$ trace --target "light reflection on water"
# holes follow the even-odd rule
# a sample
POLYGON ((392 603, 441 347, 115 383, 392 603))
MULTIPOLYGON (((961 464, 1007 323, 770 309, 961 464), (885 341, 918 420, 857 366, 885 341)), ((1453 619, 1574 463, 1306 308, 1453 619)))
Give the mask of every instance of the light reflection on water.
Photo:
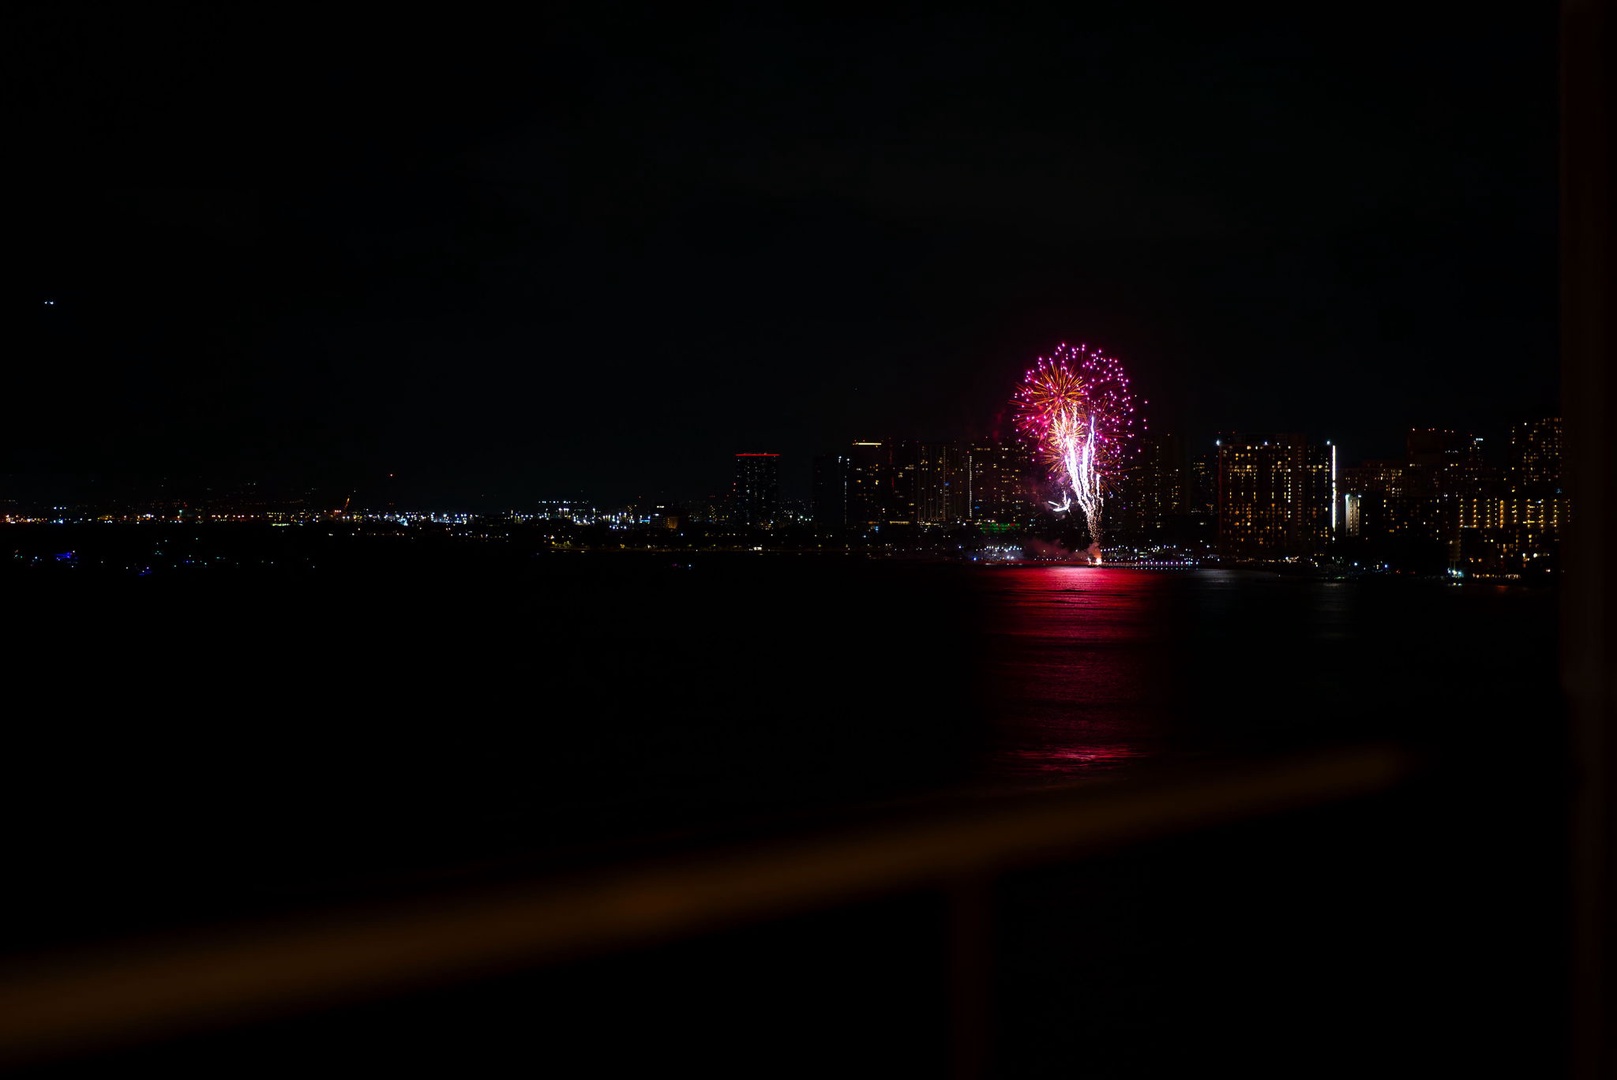
POLYGON ((1522 712, 1553 707, 1554 603, 1550 594, 1427 587, 1420 583, 1344 583, 1232 570, 1156 571, 1098 567, 1017 567, 983 573, 982 694, 991 735, 985 767, 1000 778, 1039 782, 1107 773, 1153 761, 1270 750, 1334 739, 1382 736, 1467 737, 1522 712))
POLYGON ((994 602, 988 605, 983 630, 985 668, 993 687, 987 697, 994 731, 989 770, 1015 777, 1105 771, 1152 753, 1157 714, 1173 704, 1154 662, 1168 643, 1169 630, 1155 617, 1154 594, 1162 579, 1142 572, 1087 567, 1003 569, 993 574, 994 602))

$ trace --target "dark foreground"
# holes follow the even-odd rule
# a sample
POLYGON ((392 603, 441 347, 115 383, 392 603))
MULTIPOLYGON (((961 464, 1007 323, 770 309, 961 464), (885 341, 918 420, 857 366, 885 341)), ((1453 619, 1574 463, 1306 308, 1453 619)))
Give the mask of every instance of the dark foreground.
MULTIPOLYGON (((866 827, 896 813, 943 813, 981 780, 992 684, 978 677, 991 594, 966 586, 958 568, 653 560, 594 556, 536 564, 497 549, 474 557, 368 546, 217 575, 9 574, 9 614, 27 632, 12 653, 5 810, 11 823, 4 945, 18 971, 54 951, 280 919, 456 897, 610 867, 866 827)), ((1434 676, 1398 686, 1429 666, 1401 652, 1340 686, 1364 701, 1270 701, 1232 747, 1243 761, 1263 756, 1256 739, 1286 716, 1331 715, 1307 731, 1311 746, 1404 737, 1421 770, 1389 792, 1017 867, 746 924, 719 924, 696 936, 421 989, 378 987, 354 1002, 139 1045, 84 1045, 32 1065, 43 1073, 283 1074, 310 1071, 490 1072, 514 1066, 577 1074, 630 1073, 936 1075, 961 1062, 960 987, 980 990, 987 1075, 1159 1076, 1217 1068, 1249 1075, 1554 1075, 1562 1054, 1564 772, 1549 639, 1535 630, 1509 649, 1523 661, 1496 696, 1434 676), (960 890, 988 919, 961 960, 960 890)), ((1238 671, 1228 685, 1163 697, 1163 707, 1254 692, 1238 671)), ((1231 757, 1204 751, 1172 764, 1187 776, 1230 767, 1231 757)), ((1237 652, 1227 643, 1209 651, 1198 678, 1216 675, 1237 652)), ((1201 714, 1171 718, 1166 731, 1208 730, 1201 714)), ((1437 642, 1430 663, 1459 663, 1465 654, 1437 642)), ((1280 684, 1311 693, 1334 683, 1312 677, 1280 684)))

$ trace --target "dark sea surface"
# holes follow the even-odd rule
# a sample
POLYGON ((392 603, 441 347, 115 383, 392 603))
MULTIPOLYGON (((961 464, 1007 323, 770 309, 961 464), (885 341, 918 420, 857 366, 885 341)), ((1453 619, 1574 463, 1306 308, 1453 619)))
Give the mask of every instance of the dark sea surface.
POLYGON ((14 845, 52 881, 138 868, 156 896, 180 880, 222 896, 522 852, 581 852, 643 836, 745 828, 796 815, 950 789, 1069 783, 1191 760, 1231 758, 1392 736, 1464 756, 1507 743, 1556 715, 1554 591, 1396 579, 1329 581, 1257 571, 946 565, 776 554, 529 554, 491 547, 288 541, 243 546, 235 569, 198 569, 219 547, 145 576, 94 570, 95 550, 80 544, 78 572, 56 566, 6 577, 12 626, 6 797, 23 829, 14 845))
POLYGON ((1084 567, 1035 567, 989 570, 971 585, 981 597, 983 714, 990 733, 985 765, 998 776, 1067 779, 1179 759, 1267 753, 1345 741, 1393 738, 1442 743, 1461 753, 1472 743, 1499 739, 1557 710, 1555 593, 1516 586, 1464 585, 1395 577, 1336 581, 1254 570, 1143 571, 1084 567))
MULTIPOLYGON (((525 553, 511 546, 298 537, 289 531, 240 541, 88 537, 70 561, 14 559, 0 576, 10 625, 3 789, 8 883, 0 945, 11 954, 123 935, 523 877, 725 840, 767 837, 942 797, 1114 781, 1390 738, 1418 751, 1442 776, 1402 793, 1164 841, 1000 879, 994 895, 993 1075, 1153 1077, 1221 1065, 1252 1076, 1554 1072, 1561 959, 1556 591, 1387 577, 1339 582, 1261 571, 962 565, 776 554, 525 553)), ((717 1075, 928 1075, 947 1071, 950 915, 946 896, 927 891, 547 969, 153 1047, 100 1069, 203 1076, 255 1065, 280 1076, 310 1061, 445 1073, 575 1061, 628 1076, 680 1063, 717 1075)))

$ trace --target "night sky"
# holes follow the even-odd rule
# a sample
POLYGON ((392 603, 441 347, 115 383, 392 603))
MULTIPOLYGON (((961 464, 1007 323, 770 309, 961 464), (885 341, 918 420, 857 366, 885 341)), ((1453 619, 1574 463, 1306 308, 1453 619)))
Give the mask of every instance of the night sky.
POLYGON ((735 451, 783 452, 787 495, 806 496, 809 458, 858 437, 957 438, 994 432, 1024 368, 1063 341, 1101 346, 1127 365, 1151 427, 1209 440, 1216 429, 1297 430, 1341 444, 1344 461, 1399 453, 1407 425, 1456 426, 1497 438, 1511 420, 1556 413, 1556 7, 1520 4, 1512 17, 1422 22, 1343 8, 1328 22, 1117 16, 1094 6, 1007 16, 923 10, 902 18, 594 4, 546 6, 530 26, 439 12, 436 22, 281 25, 255 14, 56 11, 29 16, 7 49, 28 90, 10 165, 25 191, 8 201, 8 322, 0 483, 120 483, 156 475, 291 481, 374 494, 448 506, 517 506, 537 498, 693 497, 727 488, 735 451))

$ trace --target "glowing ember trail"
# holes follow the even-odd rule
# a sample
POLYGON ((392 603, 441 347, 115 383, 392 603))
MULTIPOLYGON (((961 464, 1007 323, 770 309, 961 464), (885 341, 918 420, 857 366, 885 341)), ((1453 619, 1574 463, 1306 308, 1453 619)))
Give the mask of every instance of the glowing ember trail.
POLYGON ((1106 491, 1120 479, 1132 444, 1135 401, 1122 366, 1114 359, 1084 345, 1075 348, 1062 343, 1049 358, 1042 357, 1026 375, 1014 399, 1017 429, 1030 441, 1053 479, 1063 488, 1060 501, 1047 503, 1056 514, 1068 512, 1074 503, 1083 511, 1091 539, 1089 554, 1094 562, 1100 561, 1102 510, 1106 491))

